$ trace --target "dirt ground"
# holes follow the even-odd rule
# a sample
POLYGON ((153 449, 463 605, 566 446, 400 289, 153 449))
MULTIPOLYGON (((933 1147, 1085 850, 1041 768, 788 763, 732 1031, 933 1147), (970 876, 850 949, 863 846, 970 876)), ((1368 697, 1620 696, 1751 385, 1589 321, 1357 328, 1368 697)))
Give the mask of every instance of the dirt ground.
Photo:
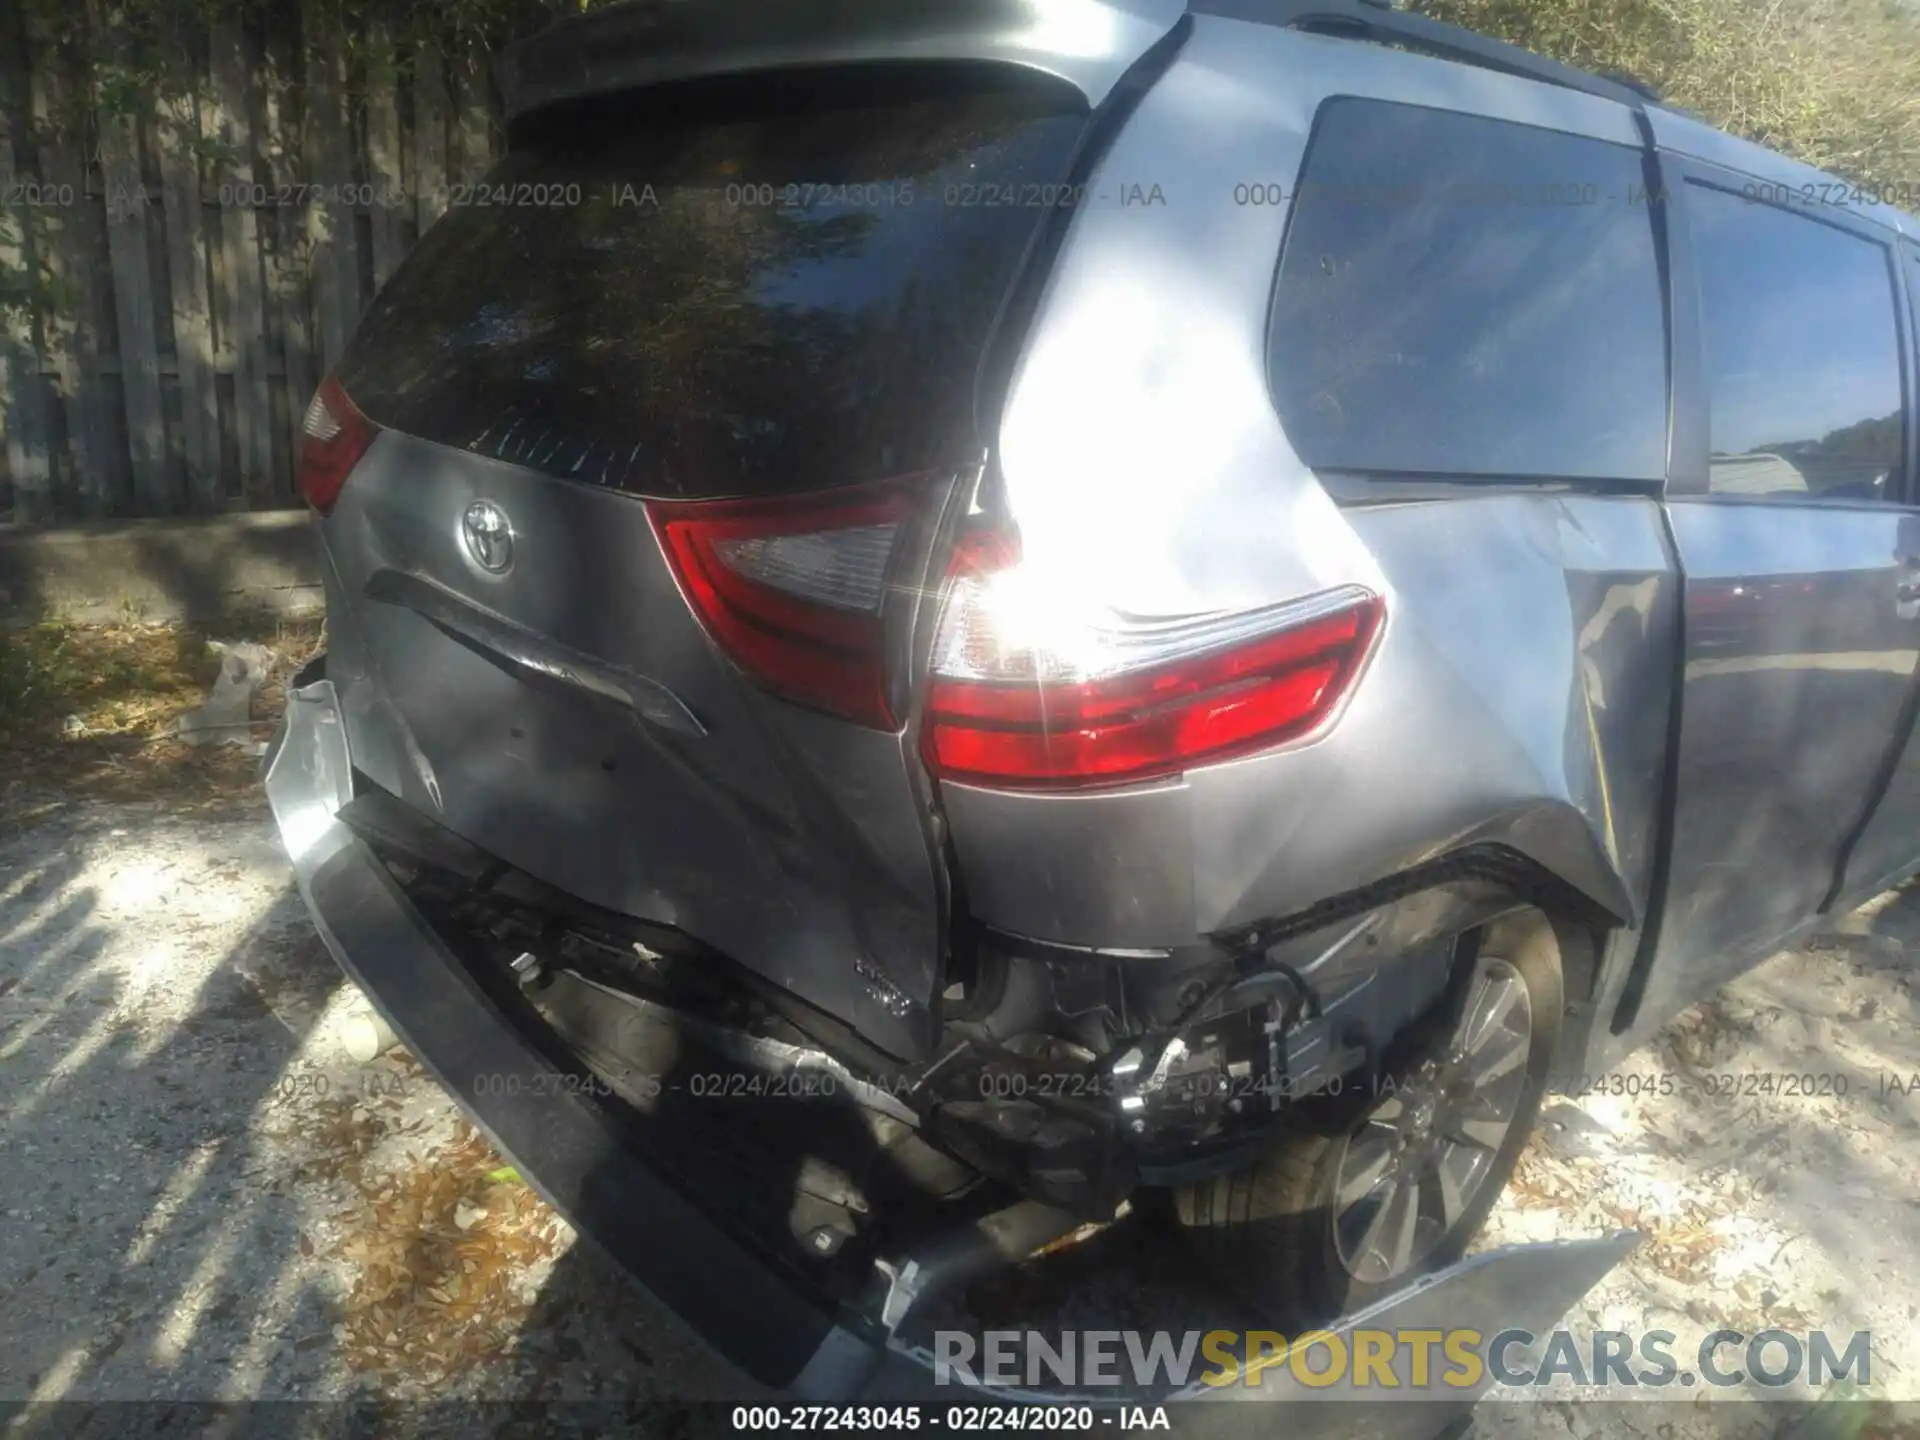
MULTIPOLYGON (((643 1295, 605 1272, 402 1054, 359 1067, 341 1053, 334 1029, 353 1001, 302 910, 263 806, 225 759, 183 789, 150 784, 147 797, 14 773, 11 815, 0 819, 0 1337, 0 1402, 63 1399, 748 1399, 753 1388, 643 1295)), ((1640 1229, 1648 1241, 1566 1320, 1575 1331, 1671 1329, 1682 1357, 1712 1329, 1871 1331, 1873 1399, 1920 1402, 1920 1029, 1909 949, 1920 946, 1920 889, 1884 896, 1819 945, 1783 954, 1682 1018, 1591 1093, 1557 1100, 1494 1221, 1490 1242, 1640 1229)), ((1481 1410, 1490 1434, 1768 1434, 1756 1410, 1689 1396, 1687 1406, 1594 1405, 1580 1388, 1559 1381, 1543 1394, 1499 1394, 1481 1410)), ((1868 1433, 1894 1433, 1880 1408, 1868 1433)), ((1778 1398, 1751 1384, 1734 1395, 1778 1398)))

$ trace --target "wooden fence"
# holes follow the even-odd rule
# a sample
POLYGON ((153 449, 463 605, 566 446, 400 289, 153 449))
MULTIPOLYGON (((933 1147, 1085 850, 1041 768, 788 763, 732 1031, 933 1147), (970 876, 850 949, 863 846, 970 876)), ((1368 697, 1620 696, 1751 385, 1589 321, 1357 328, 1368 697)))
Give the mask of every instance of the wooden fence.
POLYGON ((497 111, 482 66, 376 34, 342 35, 318 0, 303 0, 266 19, 212 20, 169 51, 171 74, 131 106, 37 20, 0 0, 0 280, 0 433, 0 519, 27 522, 283 507, 297 502, 292 476, 304 406, 366 306, 418 236, 446 206, 449 186, 482 174, 499 146, 497 111))

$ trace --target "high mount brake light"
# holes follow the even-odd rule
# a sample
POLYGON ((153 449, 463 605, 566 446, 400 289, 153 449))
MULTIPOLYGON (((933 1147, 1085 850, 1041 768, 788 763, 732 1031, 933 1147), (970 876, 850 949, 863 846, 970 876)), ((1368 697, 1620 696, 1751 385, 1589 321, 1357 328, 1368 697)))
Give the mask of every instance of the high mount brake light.
POLYGON ((649 513, 683 593, 709 633, 734 662, 762 685, 787 699, 879 729, 898 728, 887 686, 884 604, 902 534, 910 529, 937 488, 916 476, 817 494, 771 500, 648 502, 649 513))
POLYGON ((1360 671, 1384 612, 1380 598, 1354 585, 1281 605, 1167 621, 1144 621, 1093 610, 1045 587, 990 542, 962 541, 933 648, 933 674, 922 733, 922 755, 936 776, 1001 789, 1073 789, 1131 783, 1178 774, 1192 765, 1257 750, 1310 733, 1330 716, 1360 671))
POLYGON ((378 436, 380 430, 355 407, 336 378, 329 376, 313 395, 303 421, 299 465, 299 487, 305 499, 323 516, 330 513, 351 470, 378 436))

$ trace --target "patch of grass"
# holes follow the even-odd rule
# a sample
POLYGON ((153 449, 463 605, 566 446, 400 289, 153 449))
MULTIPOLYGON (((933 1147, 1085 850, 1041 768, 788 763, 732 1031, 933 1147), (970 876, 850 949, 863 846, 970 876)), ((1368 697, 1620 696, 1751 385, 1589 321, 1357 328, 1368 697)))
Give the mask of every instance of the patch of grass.
POLYGON ((1891 202, 1913 211, 1920 202, 1920 14, 1892 0, 1414 0, 1418 10, 1592 71, 1622 70, 1658 89, 1666 99, 1719 127, 1855 181, 1884 188, 1891 202))
MULTIPOLYGON (((166 625, 45 623, 0 631, 0 814, 18 823, 33 812, 75 797, 129 801, 160 800, 175 808, 206 808, 258 802, 257 761, 243 746, 188 747, 173 737, 179 718, 202 704, 220 667, 220 657, 200 630, 166 625)), ((221 639, 258 641, 273 650, 277 661, 253 697, 254 739, 264 739, 284 700, 281 680, 319 648, 320 623, 262 617, 221 627, 221 639)))
POLYGON ((91 627, 46 623, 0 633, 0 749, 16 749, 66 738, 70 719, 91 735, 149 735, 158 721, 174 717, 199 703, 219 669, 219 657, 198 632, 161 626, 120 625, 91 627))

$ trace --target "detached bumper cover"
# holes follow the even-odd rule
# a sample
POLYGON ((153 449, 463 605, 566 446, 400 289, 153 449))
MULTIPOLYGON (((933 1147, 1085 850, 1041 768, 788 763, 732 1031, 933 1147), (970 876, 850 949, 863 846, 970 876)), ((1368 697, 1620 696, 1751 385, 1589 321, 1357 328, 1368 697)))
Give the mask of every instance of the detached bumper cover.
POLYGON ((824 1399, 857 1393, 882 1353, 830 1309, 732 1236, 646 1165, 594 1097, 541 1083, 554 1067, 486 995, 415 910, 381 862, 334 814, 351 796, 350 761, 333 686, 324 680, 289 693, 286 721, 268 762, 266 789, 302 894, 329 951, 411 1050, 494 1143, 556 1209, 724 1355, 763 1383, 824 1399))
MULTIPOLYGON (((953 1401, 967 1392, 931 1386, 934 1354, 815 1293, 728 1230, 655 1171, 596 1097, 541 1083, 553 1064, 484 991, 423 919, 372 851, 335 814, 352 796, 349 754, 334 687, 323 679, 289 691, 287 716, 267 760, 266 789, 302 895, 330 952, 406 1044, 496 1146, 567 1220, 726 1357, 761 1382, 822 1403, 861 1397, 953 1401)), ((1634 1245, 1624 1233, 1591 1240, 1512 1248, 1470 1258, 1338 1323, 1337 1334, 1361 1328, 1477 1328, 1487 1337, 1512 1326, 1540 1331, 1553 1324, 1634 1245)), ((1400 1389, 1390 1394, 1304 1388, 1280 1367, 1254 1385, 1190 1386, 1153 1397, 1158 1400, 1295 1402, 1290 1434, 1351 1434, 1363 1414, 1370 1433, 1419 1440, 1438 1433, 1471 1405, 1479 1390, 1400 1389)), ((1185 1417, 1208 1434, 1247 1433, 1228 1418, 1239 1406, 1196 1403, 1185 1417)), ((1117 1402, 1121 1397, 1096 1390, 1067 1395, 1028 1391, 994 1395, 1008 1401, 1117 1402)))

